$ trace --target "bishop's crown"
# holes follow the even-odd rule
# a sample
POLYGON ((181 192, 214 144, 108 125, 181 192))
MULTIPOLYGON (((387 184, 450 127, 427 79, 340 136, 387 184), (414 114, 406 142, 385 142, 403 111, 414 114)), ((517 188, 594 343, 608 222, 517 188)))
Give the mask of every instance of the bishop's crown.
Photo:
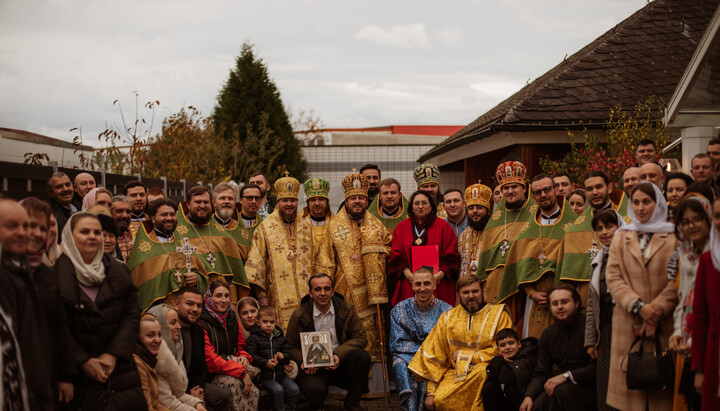
POLYGON ((526 177, 527 171, 525 166, 521 162, 515 161, 506 161, 498 166, 495 174, 500 186, 511 183, 517 183, 527 186, 526 177))
POLYGON ((353 169, 353 173, 346 176, 342 181, 342 187, 344 191, 346 199, 354 195, 359 195, 368 196, 368 191, 369 183, 364 175, 357 173, 355 169, 353 169))
POLYGON ((439 183, 439 171, 438 167, 433 164, 425 163, 415 168, 413 175, 418 187, 426 184, 435 183, 439 183))
POLYGON ((274 186, 277 193, 277 201, 284 198, 297 199, 298 197, 298 193, 300 188, 300 184, 298 180, 294 178, 289 176, 289 172, 285 171, 284 174, 285 176, 275 181, 274 186))
POLYGON ((466 188, 465 193, 465 198, 468 208, 472 205, 477 205, 484 206, 487 210, 491 210, 490 203, 490 199, 492 195, 492 190, 488 186, 478 183, 470 186, 466 188))

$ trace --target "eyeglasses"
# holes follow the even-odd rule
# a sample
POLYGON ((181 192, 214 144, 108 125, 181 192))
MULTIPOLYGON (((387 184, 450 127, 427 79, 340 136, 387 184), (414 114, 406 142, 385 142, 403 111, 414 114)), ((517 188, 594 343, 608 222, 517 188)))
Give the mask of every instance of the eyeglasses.
POLYGON ((251 202, 254 201, 259 201, 261 197, 259 196, 243 196, 244 199, 251 202))
POLYGON ((553 189, 554 191, 554 187, 550 186, 537 190, 532 191, 532 194, 536 196, 543 194, 541 193, 550 194, 553 189))
POLYGON ((686 229, 690 227, 691 225, 700 227, 705 219, 701 217, 696 217, 689 220, 684 220, 680 221, 680 224, 681 228, 686 229))

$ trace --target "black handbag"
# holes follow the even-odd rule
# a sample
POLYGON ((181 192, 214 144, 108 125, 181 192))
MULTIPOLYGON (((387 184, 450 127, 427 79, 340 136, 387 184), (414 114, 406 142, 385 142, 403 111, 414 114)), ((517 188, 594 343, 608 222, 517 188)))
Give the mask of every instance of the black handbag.
POLYGON ((663 351, 658 335, 653 338, 646 338, 639 335, 631 345, 627 357, 627 362, 626 381, 628 389, 650 391, 664 391, 668 389, 672 389, 674 381, 674 368, 673 359, 671 353, 667 351, 663 351), (654 351, 647 352, 643 350, 646 341, 654 341, 654 351), (639 343, 641 343, 639 351, 631 352, 634 346, 639 343))

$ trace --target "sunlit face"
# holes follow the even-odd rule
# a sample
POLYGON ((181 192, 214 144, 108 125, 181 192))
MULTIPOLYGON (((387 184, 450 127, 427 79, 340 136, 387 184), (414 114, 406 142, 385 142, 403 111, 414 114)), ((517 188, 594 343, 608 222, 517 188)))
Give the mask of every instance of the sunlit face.
POLYGON ((324 197, 313 197, 307 200, 308 208, 309 212, 311 216, 317 218, 324 218, 327 212, 328 203, 328 199, 324 197))
POLYGON ((655 163, 647 163, 639 168, 640 176, 640 181, 648 181, 654 184, 658 187, 662 189, 663 187, 665 177, 660 166, 655 163))
POLYGON ((320 311, 325 312, 329 309, 334 292, 330 278, 324 277, 312 279, 310 286, 309 294, 314 304, 320 311))
POLYGON ((559 289, 552 292, 548 297, 552 317, 559 323, 567 323, 573 319, 579 306, 579 302, 574 301, 571 291, 559 289))
POLYGON ((260 201, 262 197, 259 188, 247 188, 243 190, 243 193, 239 201, 241 205, 241 210, 243 214, 247 217, 255 218, 260 205, 260 201))
POLYGON ((418 305, 423 307, 428 305, 433 301, 434 297, 433 293, 436 288, 436 282, 432 273, 426 270, 414 272, 412 279, 412 287, 416 302, 418 305))
POLYGON ((113 252, 117 243, 117 239, 115 233, 107 232, 109 231, 102 231, 103 237, 103 253, 109 254, 113 252))
POLYGON ((686 208, 679 223, 683 236, 697 245, 700 245, 705 243, 709 236, 710 230, 708 219, 689 208, 686 208))
POLYGON ((507 337, 498 341, 497 344, 498 353, 507 359, 511 359, 515 357, 519 351, 521 347, 521 343, 516 339, 511 337, 507 337))
POLYGON ((88 173, 80 173, 75 177, 74 182, 74 189, 81 197, 85 197, 87 193, 96 187, 96 183, 93 176, 88 173))
POLYGON ((569 176, 559 176, 554 178, 553 177, 553 181, 557 197, 558 196, 562 196, 566 198, 571 194, 572 190, 572 185, 569 176))
POLYGON ((180 341, 180 330, 182 327, 179 321, 178 312, 174 309, 168 309, 166 315, 166 319, 169 330, 172 337, 173 341, 180 341))
POLYGON ((151 355, 155 356, 158 354, 162 341, 161 327, 158 321, 142 320, 144 321, 140 321, 139 336, 140 341, 146 348, 151 355))
POLYGON ((657 157, 657 153, 655 148, 651 143, 646 145, 641 145, 637 147, 636 152, 636 160, 639 166, 641 166, 647 163, 651 163, 655 161, 657 157))
POLYGON ((281 218, 287 221, 294 221, 297 215, 298 201, 297 199, 289 198, 284 198, 277 201, 277 208, 281 218))
POLYGON ((253 304, 247 303, 242 305, 238 311, 238 314, 243 325, 247 329, 251 329, 256 322, 258 310, 253 304))
POLYGON ((516 204, 525 202, 526 186, 516 183, 506 183, 501 188, 502 194, 506 204, 516 204))
POLYGON ((225 311, 229 308, 230 302, 230 292, 228 288, 223 286, 218 286, 212 294, 211 298, 217 309, 221 311, 225 311))
POLYGON ((127 196, 130 200, 131 204, 132 212, 139 215, 143 212, 146 206, 146 192, 144 187, 140 186, 136 186, 128 189, 127 192, 127 196))
POLYGON ((384 185, 380 187, 380 202, 383 207, 388 210, 392 210, 396 208, 400 202, 401 196, 400 191, 397 186, 397 184, 391 184, 389 185, 384 185))
POLYGON ((692 160, 691 167, 691 174, 697 181, 709 184, 712 182, 714 172, 712 164, 712 159, 709 157, 705 157, 701 158, 696 158, 692 160))
POLYGON ((464 217, 465 211, 466 203, 461 193, 456 191, 448 193, 444 195, 443 200, 443 205, 446 213, 449 218, 455 221, 459 221, 464 217))
POLYGON ((227 220, 233 216, 235 209, 235 191, 232 189, 227 189, 217 194, 214 199, 213 202, 216 214, 223 220, 227 220))
POLYGON ((644 223, 650 220, 654 210, 656 203, 650 196, 640 190, 636 190, 632 197, 632 205, 635 215, 639 222, 644 223))
POLYGON ((210 219, 212 210, 210 196, 209 192, 204 192, 204 193, 193 196, 188 203, 188 211, 191 216, 200 221, 207 221, 210 219))
POLYGON ((189 326, 196 322, 199 317, 202 310, 203 303, 203 299, 201 295, 189 292, 185 292, 185 293, 177 297, 174 304, 177 311, 179 319, 182 325, 189 326))
POLYGON ((47 216, 41 213, 30 212, 29 217, 28 236, 27 249, 28 253, 33 254, 38 252, 44 248, 47 237, 48 221, 47 216))
POLYGON ((96 205, 100 205, 106 207, 109 211, 112 205, 111 199, 111 196, 104 192, 96 192, 95 195, 96 201, 96 205))
POLYGON ((479 282, 474 282, 459 289, 460 303, 467 312, 472 313, 479 311, 483 304, 483 296, 481 287, 479 282))
POLYGON ((429 215, 432 210, 429 200, 427 195, 423 194, 417 194, 413 199, 412 207, 413 213, 417 218, 422 220, 429 215))
POLYGON ((601 244, 605 246, 609 247, 611 243, 615 233, 618 228, 617 224, 606 224, 602 222, 598 222, 596 227, 595 232, 601 244))
POLYGON ((585 196, 593 208, 598 209, 607 204, 609 197, 609 188, 603 177, 590 177, 584 181, 585 189, 585 196))
POLYGON ((582 214, 586 208, 586 202, 585 197, 577 193, 573 193, 568 200, 570 206, 577 215, 582 214))
POLYGON ((555 187, 552 179, 548 177, 531 183, 531 189, 532 197, 539 206, 542 211, 547 212, 553 211, 557 205, 557 196, 555 187))
POLYGON ((274 315, 268 315, 266 314, 259 317, 258 318, 257 322, 261 330, 267 334, 272 334, 276 326, 277 320, 274 315))
POLYGON ((687 186, 684 180, 679 178, 675 178, 668 181, 666 191, 667 198, 669 206, 673 208, 677 206, 684 196, 687 191, 687 186))
POLYGON ((261 195, 264 197, 267 193, 269 189, 269 184, 268 182, 263 175, 258 175, 250 178, 248 182, 249 184, 253 184, 257 185, 260 189, 261 191, 261 195))
POLYGON ((77 248, 85 263, 90 263, 94 258, 103 246, 102 231, 101 224, 97 218, 88 217, 84 217, 75 221, 75 225, 72 231, 72 235, 77 248))
POLYGON ((72 200, 74 192, 72 184, 68 176, 63 176, 61 177, 52 177, 49 182, 48 189, 49 196, 53 199, 58 203, 65 206, 69 206, 72 200))

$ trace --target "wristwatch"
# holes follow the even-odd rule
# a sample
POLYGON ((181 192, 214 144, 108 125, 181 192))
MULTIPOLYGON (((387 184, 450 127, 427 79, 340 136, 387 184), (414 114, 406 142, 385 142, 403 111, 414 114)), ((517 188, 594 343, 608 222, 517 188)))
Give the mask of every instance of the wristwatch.
POLYGON ((569 380, 570 379, 570 375, 571 375, 569 371, 566 371, 566 372, 562 374, 565 379, 566 377, 566 380, 569 380))
POLYGON ((645 304, 642 300, 638 299, 634 304, 631 310, 631 312, 633 315, 637 315, 641 309, 645 304))

